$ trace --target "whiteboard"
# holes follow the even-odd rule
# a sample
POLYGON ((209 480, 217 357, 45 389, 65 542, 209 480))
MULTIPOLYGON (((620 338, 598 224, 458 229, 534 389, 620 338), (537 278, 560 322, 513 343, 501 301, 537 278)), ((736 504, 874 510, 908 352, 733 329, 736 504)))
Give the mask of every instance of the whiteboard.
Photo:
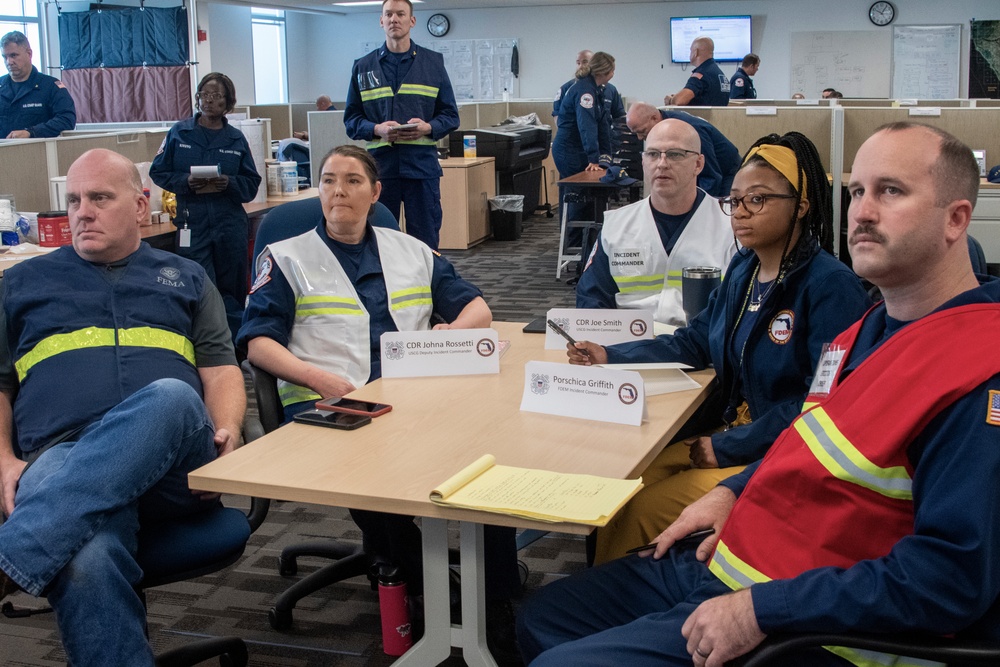
POLYGON ((953 99, 959 97, 961 46, 961 25, 894 26, 892 48, 892 97, 896 99, 953 99))
POLYGON ((834 88, 850 98, 888 98, 890 91, 890 78, 891 32, 886 30, 863 31, 792 32, 790 93, 802 93, 808 98, 818 98, 824 88, 834 88))

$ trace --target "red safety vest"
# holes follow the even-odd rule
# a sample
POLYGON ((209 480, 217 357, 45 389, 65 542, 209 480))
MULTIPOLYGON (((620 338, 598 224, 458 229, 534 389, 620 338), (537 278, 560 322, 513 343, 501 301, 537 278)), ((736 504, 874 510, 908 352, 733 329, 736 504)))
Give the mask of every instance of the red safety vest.
MULTIPOLYGON (((709 566, 712 572, 734 590, 762 582, 794 577, 807 570, 829 566, 847 568, 863 560, 884 557, 900 539, 913 532, 912 466, 907 456, 908 447, 936 415, 1000 371, 1000 356, 995 353, 995 336, 1000 327, 1000 305, 986 303, 961 306, 932 314, 901 329, 842 380, 839 371, 828 395, 807 397, 806 408, 779 437, 739 498, 722 532, 709 566)), ((833 648, 834 652, 859 666, 896 664, 890 656, 833 648)), ((844 368, 864 319, 840 335, 833 343, 846 350, 844 368)))

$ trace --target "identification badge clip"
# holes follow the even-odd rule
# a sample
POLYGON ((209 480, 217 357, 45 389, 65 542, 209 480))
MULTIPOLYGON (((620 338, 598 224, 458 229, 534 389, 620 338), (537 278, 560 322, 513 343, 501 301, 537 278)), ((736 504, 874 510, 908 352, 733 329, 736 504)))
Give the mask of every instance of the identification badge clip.
POLYGON ((178 246, 184 248, 189 248, 191 245, 191 231, 188 226, 188 212, 185 208, 184 215, 185 213, 185 221, 183 226, 179 231, 178 246))
POLYGON ((809 391, 810 397, 824 397, 828 395, 838 374, 846 352, 845 347, 828 343, 823 345, 822 351, 809 391))

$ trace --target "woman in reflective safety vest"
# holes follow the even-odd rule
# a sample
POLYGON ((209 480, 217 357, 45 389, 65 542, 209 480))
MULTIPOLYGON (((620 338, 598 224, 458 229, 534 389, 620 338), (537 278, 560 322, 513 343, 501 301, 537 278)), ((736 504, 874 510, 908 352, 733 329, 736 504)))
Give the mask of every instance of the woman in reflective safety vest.
MULTIPOLYGON (((690 503, 747 464, 759 460, 800 409, 823 345, 860 317, 871 303, 856 276, 828 252, 832 244, 832 216, 831 191, 814 145, 800 133, 790 133, 780 138, 773 134, 758 141, 748 153, 733 185, 731 196, 720 200, 724 212, 731 214, 734 233, 742 249, 731 261, 724 284, 712 294, 708 307, 673 335, 603 348, 588 343, 593 363, 679 361, 701 369, 713 363, 719 382, 718 396, 684 432, 707 434, 670 444, 642 474, 645 488, 598 533, 596 560, 602 562, 624 555, 626 549, 652 539, 690 503)), ((585 362, 582 353, 570 351, 570 363, 585 362)))

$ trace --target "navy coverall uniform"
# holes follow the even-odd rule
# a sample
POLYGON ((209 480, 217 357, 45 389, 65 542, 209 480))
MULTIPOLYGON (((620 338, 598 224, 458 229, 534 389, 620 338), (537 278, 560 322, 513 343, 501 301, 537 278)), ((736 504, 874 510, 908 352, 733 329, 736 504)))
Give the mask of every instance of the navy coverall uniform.
POLYGON ((20 83, 14 82, 9 75, 0 77, 0 139, 6 138, 11 131, 27 130, 32 138, 57 137, 62 131, 74 129, 76 124, 76 113, 74 101, 63 83, 59 80, 39 72, 33 66, 31 73, 25 81, 20 83))
POLYGON ((740 67, 731 79, 730 84, 729 99, 757 99, 757 94, 750 76, 740 67))
POLYGON ((394 54, 384 45, 354 62, 344 117, 347 133, 352 139, 369 141, 367 147, 377 161, 382 188, 380 200, 400 220, 400 203, 405 204, 406 232, 437 250, 442 217, 440 198, 440 178, 442 174, 435 143, 459 126, 457 102, 441 55, 412 43, 405 54, 394 54), (375 125, 391 120, 405 125, 411 118, 420 118, 431 125, 431 134, 415 140, 390 143, 375 134, 375 125))
POLYGON ((197 123, 200 112, 193 117, 180 121, 171 128, 150 168, 150 176, 154 183, 177 195, 177 216, 173 222, 180 230, 187 226, 191 232, 190 247, 180 247, 178 238, 177 253, 198 262, 204 268, 222 295, 230 328, 234 337, 240 326, 247 290, 248 264, 248 219, 242 204, 250 201, 256 196, 261 181, 247 142, 242 132, 223 119, 224 125, 220 130, 208 130, 197 123), (223 192, 196 194, 188 184, 191 166, 219 165, 222 174, 229 177, 227 188, 223 192))
POLYGON ((697 185, 714 197, 729 196, 734 177, 741 165, 741 156, 739 151, 731 141, 708 121, 683 111, 671 110, 660 110, 660 114, 663 119, 678 119, 692 125, 698 133, 701 141, 701 151, 704 158, 704 167, 697 177, 697 185))
POLYGON ((728 106, 730 90, 729 80, 725 75, 714 59, 708 59, 695 68, 684 87, 694 93, 694 98, 689 102, 689 106, 728 106))

